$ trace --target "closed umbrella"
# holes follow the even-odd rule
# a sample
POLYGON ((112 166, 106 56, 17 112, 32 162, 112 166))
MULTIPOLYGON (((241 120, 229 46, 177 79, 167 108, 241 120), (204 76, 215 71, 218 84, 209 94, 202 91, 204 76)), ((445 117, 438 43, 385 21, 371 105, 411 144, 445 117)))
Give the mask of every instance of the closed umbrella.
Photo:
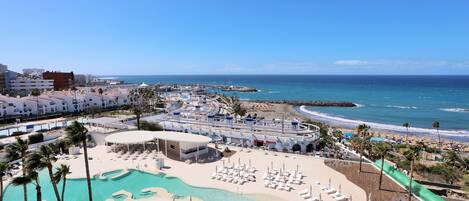
POLYGON ((329 178, 329 188, 331 188, 331 178, 329 178))

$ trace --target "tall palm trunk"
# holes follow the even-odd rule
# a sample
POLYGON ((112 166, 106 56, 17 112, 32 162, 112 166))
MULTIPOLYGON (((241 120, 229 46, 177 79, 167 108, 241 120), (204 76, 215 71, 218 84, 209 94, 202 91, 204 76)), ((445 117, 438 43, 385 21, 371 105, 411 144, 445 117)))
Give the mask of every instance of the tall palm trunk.
POLYGON ((3 201, 3 176, 0 176, 0 201, 3 201))
MULTIPOLYGON (((26 176, 25 159, 25 154, 21 154, 23 155, 22 160, 22 173, 23 175, 21 176, 25 177, 26 176)), ((27 198, 27 185, 25 184, 23 184, 23 191, 24 197, 24 201, 25 201, 29 200, 27 198)))
POLYGON ((138 112, 136 115, 137 125, 137 129, 140 130, 141 129, 140 126, 140 115, 138 112))
POLYGON ((64 196, 66 184, 66 178, 64 175, 63 179, 63 183, 61 195, 61 200, 64 201, 64 196))
POLYGON ((384 156, 382 156, 381 161, 382 162, 381 165, 380 173, 379 182, 379 190, 381 190, 382 178, 383 174, 384 162, 384 156))
POLYGON ((411 170, 410 175, 409 190, 408 201, 411 201, 412 197, 412 188, 413 172, 413 168, 414 160, 411 160, 411 168, 410 166, 411 170))
POLYGON ((363 131, 362 133, 362 143, 360 153, 360 157, 359 168, 359 172, 362 172, 362 167, 363 155, 365 143, 365 135, 363 131))
POLYGON ((36 185, 36 200, 38 201, 42 201, 42 196, 41 187, 38 182, 36 185))
POLYGON ((105 105, 103 95, 101 94, 102 107, 101 114, 102 112, 105 108, 105 105))
POLYGON ((53 178, 52 164, 48 164, 47 167, 49 175, 52 185, 57 201, 60 201, 61 200, 60 197, 56 182, 53 178))
POLYGON ((89 201, 92 201, 92 193, 91 184, 89 168, 88 159, 87 146, 86 139, 87 141, 86 136, 83 140, 83 145, 85 161, 85 167, 86 171, 87 183, 88 187, 89 201))
POLYGON ((439 128, 437 128, 438 141, 438 145, 441 152, 441 140, 439 132, 439 128))
POLYGON ((38 96, 36 96, 36 106, 37 110, 36 115, 36 120, 38 120, 39 112, 38 96))

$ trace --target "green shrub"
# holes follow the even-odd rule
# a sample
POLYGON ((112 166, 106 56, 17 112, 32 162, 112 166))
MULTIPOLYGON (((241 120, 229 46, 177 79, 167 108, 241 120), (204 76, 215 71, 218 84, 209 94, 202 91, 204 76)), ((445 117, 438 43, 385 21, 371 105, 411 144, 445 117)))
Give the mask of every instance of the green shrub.
POLYGON ((39 143, 44 141, 44 137, 42 133, 36 133, 38 134, 33 134, 28 136, 28 140, 30 144, 32 144, 39 143))
POLYGON ((156 123, 145 121, 141 121, 140 123, 140 127, 142 130, 155 131, 161 131, 164 129, 157 123, 156 123))

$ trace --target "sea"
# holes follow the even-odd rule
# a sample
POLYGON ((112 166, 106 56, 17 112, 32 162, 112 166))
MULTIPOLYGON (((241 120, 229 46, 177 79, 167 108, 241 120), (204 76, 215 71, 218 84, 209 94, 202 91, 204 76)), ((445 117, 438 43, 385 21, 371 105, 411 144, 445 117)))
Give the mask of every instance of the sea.
POLYGON ((359 105, 353 108, 333 107, 297 107, 297 111, 307 116, 335 125, 352 129, 361 123, 367 123, 374 129, 404 133, 406 131, 402 124, 407 121, 411 125, 410 134, 436 136, 437 131, 432 128, 432 123, 437 120, 440 124, 439 134, 443 137, 460 141, 469 141, 469 75, 413 76, 377 75, 246 75, 130 75, 128 76, 101 76, 104 78, 121 80, 127 83, 166 84, 170 83, 187 84, 215 84, 245 86, 256 88, 259 92, 246 93, 234 92, 228 93, 245 100, 289 100, 322 101, 348 101, 359 105))

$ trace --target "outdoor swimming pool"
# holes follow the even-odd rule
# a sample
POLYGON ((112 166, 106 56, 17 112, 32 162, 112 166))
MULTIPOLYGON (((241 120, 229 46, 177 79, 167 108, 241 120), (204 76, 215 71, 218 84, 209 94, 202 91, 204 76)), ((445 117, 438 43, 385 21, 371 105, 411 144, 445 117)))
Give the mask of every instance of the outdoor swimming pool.
MULTIPOLYGON (((119 174, 121 171, 114 171, 104 174, 108 180, 92 179, 93 195, 94 200, 101 201, 111 198, 117 201, 122 201, 123 198, 112 197, 112 194, 122 189, 132 193, 135 199, 144 198, 153 195, 141 193, 141 189, 152 187, 158 187, 166 189, 168 192, 182 197, 191 196, 200 198, 205 201, 217 201, 221 200, 228 201, 255 201, 254 198, 218 189, 196 187, 188 185, 181 180, 175 177, 169 177, 164 174, 153 174, 136 170, 130 170, 130 173, 125 176, 118 179, 109 179, 112 177, 119 174)), ((88 199, 86 179, 68 179, 66 185, 65 201, 82 201, 88 199)), ((42 199, 48 201, 56 200, 47 173, 47 171, 40 171, 40 181, 42 189, 42 199)), ((8 185, 4 192, 4 200, 12 201, 23 200, 23 191, 21 186, 8 185)), ((36 201, 36 194, 34 184, 28 184, 28 201, 36 201)), ((58 186, 60 193, 62 188, 62 181, 58 186)))

